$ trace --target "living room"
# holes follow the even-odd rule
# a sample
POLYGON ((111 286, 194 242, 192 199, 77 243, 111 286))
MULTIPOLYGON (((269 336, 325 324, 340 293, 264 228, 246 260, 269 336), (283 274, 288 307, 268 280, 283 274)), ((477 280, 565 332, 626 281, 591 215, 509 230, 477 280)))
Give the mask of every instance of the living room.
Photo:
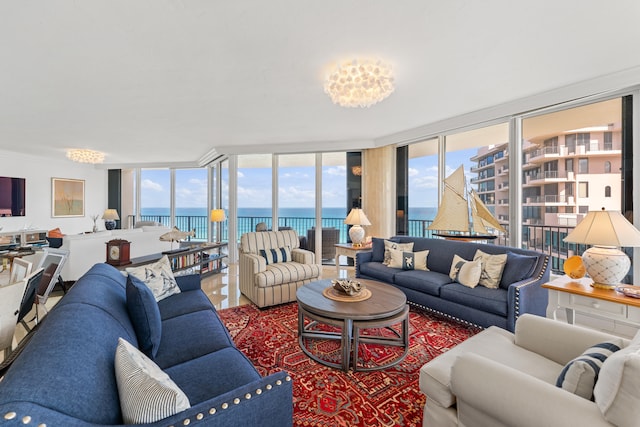
MULTIPOLYGON (((335 189, 322 174, 331 153, 342 156, 340 168, 357 175, 346 159, 347 153, 360 155, 358 207, 362 207, 371 225, 364 226, 367 236, 390 238, 419 220, 406 214, 403 198, 414 200, 423 197, 418 186, 402 185, 416 170, 412 162, 427 158, 437 167, 420 169, 421 184, 437 188, 457 165, 452 159, 456 149, 474 149, 465 160, 474 169, 497 148, 507 154, 496 168, 496 188, 484 188, 483 201, 495 199, 491 210, 512 232, 501 237, 503 245, 521 248, 535 240, 523 230, 553 216, 572 228, 571 217, 582 219, 584 203, 573 202, 573 213, 555 205, 567 187, 549 182, 537 184, 521 158, 534 158, 535 144, 552 149, 551 138, 587 127, 565 125, 561 132, 539 132, 532 140, 527 136, 537 118, 619 100, 618 120, 601 119, 597 125, 612 125, 611 129, 593 130, 592 144, 612 143, 620 155, 609 165, 617 174, 589 182, 592 194, 607 187, 614 196, 589 202, 628 214, 632 223, 640 223, 637 210, 640 167, 632 152, 638 140, 640 64, 633 52, 640 37, 635 20, 639 12, 637 2, 625 1, 604 6, 596 1, 544 2, 524 6, 501 0, 490 4, 413 2, 401 5, 355 1, 344 4, 302 4, 281 0, 264 5, 256 2, 230 5, 162 3, 98 3, 87 5, 64 0, 48 5, 20 5, 14 1, 0 6, 4 44, 0 47, 7 64, 0 73, 3 89, 0 131, 0 176, 26 179, 25 216, 0 216, 0 232, 59 229, 68 236, 92 232, 96 216, 99 231, 105 228, 101 216, 117 200, 120 228, 128 228, 144 218, 146 171, 166 172, 168 225, 177 225, 178 171, 196 169, 205 175, 203 208, 206 227, 202 241, 228 240, 230 268, 224 275, 236 275, 242 226, 238 209, 249 207, 241 180, 251 160, 267 161, 268 176, 252 183, 255 196, 259 180, 269 183, 269 221, 278 222, 288 188, 280 183, 288 160, 299 155, 311 159, 310 176, 314 226, 321 229, 326 193, 335 189), (337 106, 323 90, 323 80, 333 64, 362 57, 377 58, 393 65, 395 92, 369 108, 337 106), (81 181, 84 188, 82 214, 55 215, 54 179, 81 181), (68 150, 86 148, 104 153, 102 164, 77 163, 66 157, 68 150), (220 208, 226 212, 225 223, 208 222, 208 212, 220 208), (112 180, 114 171, 121 181, 114 192, 112 180), (487 138, 497 128, 500 137, 487 138)), ((640 277, 640 250, 632 249, 630 277, 640 277)), ((556 238, 557 246, 530 246, 532 250, 565 251, 556 238)), ((541 174, 568 171, 564 158, 557 169, 542 169, 541 174)), ((437 207, 440 195, 434 189, 428 201, 437 207)), ((352 206, 345 195, 342 223, 352 206)), ((322 251, 320 238, 313 249, 317 260, 322 251)), ((479 169, 471 181, 485 179, 479 169)), ((562 264, 550 266, 554 272, 562 272, 562 264)), ((324 266, 326 278, 336 266, 324 266)), ((575 195, 583 190, 576 178, 575 195)), ((588 172, 596 174, 593 161, 588 172)))

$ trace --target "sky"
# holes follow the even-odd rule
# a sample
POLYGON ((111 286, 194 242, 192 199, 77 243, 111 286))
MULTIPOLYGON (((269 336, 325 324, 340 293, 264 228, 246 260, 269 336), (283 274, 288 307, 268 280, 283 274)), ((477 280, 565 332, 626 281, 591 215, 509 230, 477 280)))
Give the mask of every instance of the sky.
MULTIPOLYGON (((278 178, 279 196, 279 207, 284 208, 313 208, 315 204, 314 167, 281 167, 278 178)), ((437 207, 437 155, 412 159, 409 162, 409 207, 437 207)), ((271 206, 272 196, 272 185, 271 168, 240 168, 238 172, 238 208, 267 208, 271 206)), ((177 169, 176 174, 176 208, 207 208, 207 169, 177 169)), ((141 177, 141 205, 146 208, 155 207, 168 208, 170 204, 170 171, 166 169, 143 169, 141 177)), ((346 165, 323 167, 322 180, 323 184, 322 197, 322 207, 346 208, 346 165)), ((478 152, 474 149, 446 153, 446 177, 463 163, 469 179, 469 168, 475 164, 468 159, 478 152)), ((225 189, 228 190, 228 181, 223 177, 225 189)))

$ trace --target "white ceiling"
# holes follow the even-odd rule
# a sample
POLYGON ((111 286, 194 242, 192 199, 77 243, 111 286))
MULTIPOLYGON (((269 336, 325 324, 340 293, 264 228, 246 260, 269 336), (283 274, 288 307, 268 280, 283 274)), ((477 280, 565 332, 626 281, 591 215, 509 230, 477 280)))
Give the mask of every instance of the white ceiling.
POLYGON ((640 66, 640 1, 634 0, 603 1, 599 0, 326 0, 322 1, 284 0, 219 1, 215 0, 0 0, 0 148, 62 158, 67 148, 89 148, 105 151, 107 165, 198 163, 212 153, 241 153, 315 151, 375 146, 382 138, 427 124, 640 66), (393 64, 397 90, 385 101, 368 109, 347 109, 333 105, 323 91, 322 80, 329 65, 359 56, 375 56, 393 64))

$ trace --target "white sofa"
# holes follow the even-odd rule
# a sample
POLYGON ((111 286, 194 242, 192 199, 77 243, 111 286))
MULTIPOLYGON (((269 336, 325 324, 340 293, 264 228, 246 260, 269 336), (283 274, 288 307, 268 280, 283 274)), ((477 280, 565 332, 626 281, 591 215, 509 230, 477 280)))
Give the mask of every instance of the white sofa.
MULTIPOLYGON (((106 261, 106 242, 115 239, 123 239, 130 242, 130 257, 134 258, 161 252, 172 248, 171 242, 159 241, 161 235, 171 230, 165 227, 146 226, 141 228, 104 231, 85 234, 64 236, 61 248, 69 251, 69 256, 62 270, 61 275, 64 280, 76 280, 89 270, 95 263, 102 263, 106 261)), ((177 248, 175 242, 173 248, 177 248)))
MULTIPOLYGON (((615 355, 624 353, 640 344, 640 332, 629 347, 629 341, 609 334, 525 313, 517 320, 514 334, 500 328, 492 326, 425 364, 420 370, 419 385, 426 398, 423 427, 450 426, 499 427, 508 426, 530 427, 559 426, 636 426, 639 419, 638 379, 634 377, 632 386, 635 402, 622 411, 625 422, 608 423, 597 403, 556 386, 557 379, 564 366, 593 345, 618 338, 623 349, 606 358, 596 383, 596 389, 616 381, 616 376, 609 376, 615 355)), ((606 393, 616 399, 623 393, 606 393)), ((613 414, 608 413, 606 418, 611 419, 613 414)))

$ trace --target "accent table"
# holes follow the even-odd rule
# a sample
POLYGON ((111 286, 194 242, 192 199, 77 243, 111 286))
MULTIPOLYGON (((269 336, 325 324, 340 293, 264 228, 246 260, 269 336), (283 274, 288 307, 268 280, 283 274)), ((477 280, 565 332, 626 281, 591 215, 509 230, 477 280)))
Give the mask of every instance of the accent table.
POLYGON ((575 312, 583 313, 632 325, 640 329, 640 299, 626 296, 614 290, 595 288, 589 285, 593 282, 590 278, 572 279, 567 276, 561 276, 541 286, 549 290, 549 299, 546 316, 557 320, 556 313, 558 309, 565 309, 568 323, 575 324, 575 312))
POLYGON ((354 269, 356 264, 356 254, 361 251, 369 251, 372 249, 371 246, 354 246, 350 243, 345 244, 335 244, 336 256, 335 254, 336 271, 339 276, 340 269, 339 256, 344 256, 348 258, 353 258, 354 262, 354 269))

